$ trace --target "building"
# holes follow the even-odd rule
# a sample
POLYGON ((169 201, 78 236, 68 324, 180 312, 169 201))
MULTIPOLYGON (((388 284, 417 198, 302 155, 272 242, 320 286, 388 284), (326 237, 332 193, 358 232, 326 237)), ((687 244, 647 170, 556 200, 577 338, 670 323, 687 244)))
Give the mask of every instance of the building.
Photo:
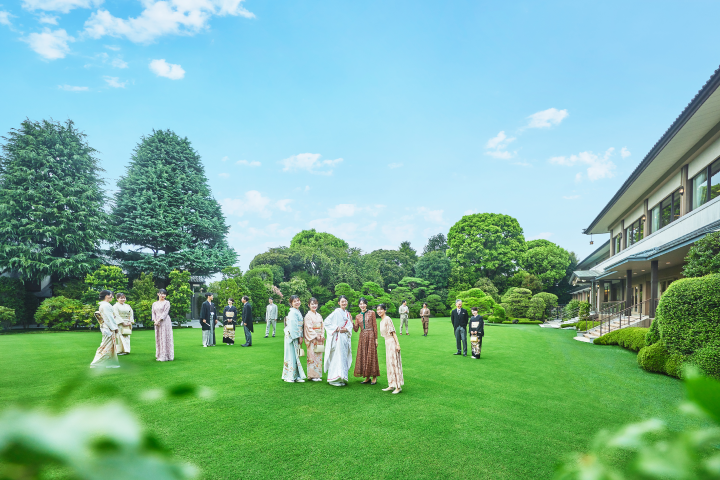
POLYGON ((600 313, 619 307, 653 317, 658 299, 672 282, 682 277, 684 258, 692 245, 710 232, 720 230, 720 106, 720 69, 718 69, 673 123, 611 199, 584 231, 588 235, 606 235, 608 240, 579 264, 570 281, 576 288, 571 291, 573 298, 590 301, 594 311, 600 313))

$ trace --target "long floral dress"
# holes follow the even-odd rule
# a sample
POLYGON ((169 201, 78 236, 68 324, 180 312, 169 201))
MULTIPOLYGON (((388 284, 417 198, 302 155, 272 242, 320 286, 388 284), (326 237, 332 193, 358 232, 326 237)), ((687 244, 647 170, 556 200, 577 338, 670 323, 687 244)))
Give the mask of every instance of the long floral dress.
POLYGON ((174 360, 174 346, 171 320, 169 316, 170 308, 170 302, 166 300, 161 302, 159 301, 154 302, 152 306, 152 320, 155 324, 156 342, 156 361, 170 361, 174 360))
POLYGON ((401 355, 396 349, 399 344, 392 319, 388 316, 385 316, 380 325, 380 334, 385 339, 386 353, 386 363, 388 382, 389 387, 400 388, 404 383, 401 355))
POLYGON ((378 331, 377 328, 376 315, 374 311, 369 310, 356 316, 353 328, 354 332, 360 330, 354 372, 354 377, 376 377, 380 375, 377 348, 378 331))
POLYGON ((132 308, 127 303, 121 304, 118 301, 113 307, 114 314, 117 322, 119 331, 117 335, 118 340, 117 345, 118 354, 129 354, 131 350, 130 345, 130 334, 126 335, 122 333, 123 326, 127 328, 132 328, 132 324, 134 324, 134 313, 132 308))
POLYGON ((307 351, 307 374, 309 379, 322 379, 323 365, 323 352, 315 352, 315 347, 324 344, 324 323, 321 315, 316 312, 308 311, 304 320, 304 333, 307 351))

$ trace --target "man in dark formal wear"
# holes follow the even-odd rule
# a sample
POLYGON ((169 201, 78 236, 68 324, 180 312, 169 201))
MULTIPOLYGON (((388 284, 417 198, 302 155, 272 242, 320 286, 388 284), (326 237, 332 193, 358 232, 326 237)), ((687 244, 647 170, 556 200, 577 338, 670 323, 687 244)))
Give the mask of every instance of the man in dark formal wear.
POLYGON ((249 297, 243 296, 241 300, 243 304, 242 315, 242 321, 241 325, 244 327, 244 331, 246 340, 245 344, 241 345, 243 347, 247 347, 252 346, 252 334, 253 330, 252 313, 252 307, 249 301, 249 297))
POLYGON ((212 303, 213 297, 213 293, 206 293, 206 300, 202 305, 200 314, 200 318, 203 337, 203 347, 215 346, 215 326, 217 322, 217 314, 215 305, 212 303))
POLYGON ((456 338, 457 352, 453 355, 461 355, 461 341, 463 349, 462 352, 463 356, 467 356, 467 327, 469 318, 468 313, 462 306, 462 300, 458 299, 456 302, 456 308, 452 310, 451 316, 451 320, 454 330, 456 338))

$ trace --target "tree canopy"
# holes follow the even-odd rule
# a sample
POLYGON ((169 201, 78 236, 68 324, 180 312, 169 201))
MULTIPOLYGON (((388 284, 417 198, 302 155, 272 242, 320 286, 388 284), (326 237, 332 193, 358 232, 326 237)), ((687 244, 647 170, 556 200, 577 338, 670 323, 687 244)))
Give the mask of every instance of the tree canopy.
POLYGON ((437 250, 432 250, 422 256, 414 266, 416 275, 421 278, 435 285, 440 288, 447 288, 452 266, 450 260, 443 251, 437 250))
POLYGON ((18 129, 11 130, 5 140, 0 157, 0 271, 17 271, 23 278, 38 282, 50 274, 56 279, 71 277, 80 278, 100 266, 99 251, 101 241, 109 236, 107 229, 107 216, 103 208, 106 202, 103 190, 102 170, 94 148, 89 146, 85 135, 77 130, 73 122, 69 120, 63 123, 44 120, 40 122, 25 120, 18 129))
POLYGON ((146 270, 166 280, 173 269, 180 269, 199 276, 209 276, 235 263, 237 256, 234 250, 227 245, 226 236, 229 230, 219 204, 212 196, 200 157, 187 138, 182 138, 169 130, 159 130, 141 140, 134 150, 127 174, 119 180, 112 217, 116 232, 116 242, 119 248, 126 247, 127 251, 120 250, 118 254, 125 269, 133 275, 146 270))
POLYGON ((555 285, 565 276, 567 268, 571 262, 569 253, 564 249, 553 243, 546 240, 535 240, 527 243, 538 242, 544 242, 540 244, 535 244, 521 256, 520 264, 523 269, 532 275, 536 276, 546 288, 555 285))

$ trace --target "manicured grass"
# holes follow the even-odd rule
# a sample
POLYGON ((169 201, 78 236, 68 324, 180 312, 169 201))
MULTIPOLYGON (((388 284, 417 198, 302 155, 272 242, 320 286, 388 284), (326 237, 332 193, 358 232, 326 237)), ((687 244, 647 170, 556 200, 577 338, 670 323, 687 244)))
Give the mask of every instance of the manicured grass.
MULTIPOLYGON (((133 334, 131 355, 120 358, 123 368, 87 376, 89 364, 100 341, 100 333, 52 333, 0 336, 0 405, 45 406, 56 396, 61 386, 77 378, 87 378, 77 389, 62 396, 63 405, 117 398, 137 412, 143 423, 180 457, 197 465, 206 479, 270 478, 421 478, 550 479, 556 464, 568 451, 583 450, 598 430, 655 416, 667 420, 672 428, 680 427, 675 405, 684 397, 680 380, 644 372, 637 365, 634 353, 618 347, 600 347, 573 341, 574 332, 520 325, 487 325, 481 360, 453 356, 455 342, 448 319, 431 319, 429 337, 422 337, 420 320, 410 320, 411 335, 400 337, 406 387, 398 396, 379 390, 388 385, 382 376, 376 386, 360 385, 359 378, 343 389, 320 383, 289 384, 281 381, 283 337, 263 339, 264 327, 257 324, 253 348, 220 346, 202 349, 200 329, 174 329, 176 361, 168 363, 154 362, 154 333, 140 330, 133 334), (143 391, 189 382, 208 387, 216 394, 210 399, 177 399, 148 402, 139 399, 143 391)), ((379 351, 381 372, 385 371, 384 343, 381 337, 379 351)))

